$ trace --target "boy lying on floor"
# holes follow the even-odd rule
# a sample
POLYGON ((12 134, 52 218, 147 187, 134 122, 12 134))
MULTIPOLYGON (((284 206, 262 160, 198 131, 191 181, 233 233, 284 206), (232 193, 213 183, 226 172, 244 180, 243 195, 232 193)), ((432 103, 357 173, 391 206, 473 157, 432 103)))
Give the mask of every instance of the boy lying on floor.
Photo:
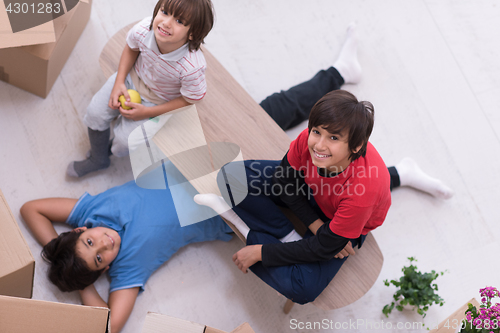
POLYGON ((230 241, 232 231, 218 216, 181 228, 170 190, 155 190, 139 188, 133 180, 123 185, 115 187, 95 196, 85 193, 80 199, 60 198, 50 198, 31 201, 22 206, 21 215, 39 243, 43 246, 42 256, 51 263, 49 279, 63 291, 79 290, 84 305, 107 307, 111 308, 111 332, 119 332, 129 317, 139 292, 144 290, 144 286, 150 275, 184 245, 197 242, 216 240, 230 241), (108 304, 99 296, 93 284, 101 274, 107 271, 111 279, 108 304), (57 235, 51 222, 64 222, 73 227, 74 230, 57 235))

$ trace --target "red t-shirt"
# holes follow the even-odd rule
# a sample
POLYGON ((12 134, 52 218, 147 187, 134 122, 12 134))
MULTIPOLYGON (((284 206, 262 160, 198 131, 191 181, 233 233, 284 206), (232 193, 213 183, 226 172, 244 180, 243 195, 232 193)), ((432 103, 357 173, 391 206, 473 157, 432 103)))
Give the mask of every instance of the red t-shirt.
POLYGON ((332 219, 329 225, 332 232, 346 238, 355 239, 382 225, 391 204, 390 183, 390 176, 384 161, 369 141, 365 157, 360 157, 354 161, 341 173, 333 177, 324 177, 319 175, 317 167, 313 165, 307 144, 309 132, 306 128, 291 144, 287 157, 290 164, 295 170, 304 171, 306 184, 311 188, 314 199, 327 217, 332 219))

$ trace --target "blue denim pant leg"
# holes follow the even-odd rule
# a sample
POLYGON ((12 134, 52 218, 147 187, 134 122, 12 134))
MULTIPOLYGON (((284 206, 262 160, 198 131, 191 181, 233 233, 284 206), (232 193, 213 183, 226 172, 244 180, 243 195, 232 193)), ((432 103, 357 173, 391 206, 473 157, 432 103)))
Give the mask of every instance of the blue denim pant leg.
MULTIPOLYGON (((281 238, 285 236, 294 229, 293 224, 288 220, 279 207, 285 205, 279 198, 279 188, 273 184, 272 178, 275 170, 281 161, 257 160, 244 161, 246 174, 246 180, 248 187, 248 193, 244 200, 238 204, 233 208, 234 212, 244 221, 251 230, 267 233, 277 238, 281 238)), ((220 187, 225 186, 221 173, 219 173, 218 182, 220 187)), ((226 174, 226 179, 230 179, 232 175, 226 174)), ((230 170, 230 168, 223 167, 224 169, 230 170)), ((232 203, 228 202, 229 206, 232 203)))
MULTIPOLYGON (((260 261, 249 268, 250 270, 270 286, 289 299, 296 303, 303 304, 314 301, 328 285, 335 276, 348 257, 343 259, 334 258, 327 261, 288 265, 284 266, 264 266, 260 261)), ((280 241, 268 234, 259 232, 250 231, 247 240, 247 245, 262 244, 279 243, 280 241)), ((358 245, 358 242, 364 243, 365 235, 359 238, 351 241, 354 247, 358 245)), ((309 231, 305 238, 313 236, 309 231)))

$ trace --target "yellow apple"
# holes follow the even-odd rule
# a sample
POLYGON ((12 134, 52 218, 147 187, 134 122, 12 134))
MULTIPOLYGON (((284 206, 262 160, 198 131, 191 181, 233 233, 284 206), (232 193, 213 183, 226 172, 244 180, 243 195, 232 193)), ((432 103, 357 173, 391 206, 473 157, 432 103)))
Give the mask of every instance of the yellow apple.
MULTIPOLYGON (((141 99, 140 95, 137 91, 130 89, 127 90, 130 97, 130 102, 135 103, 141 103, 141 99)), ((123 94, 119 97, 119 101, 121 104, 122 108, 128 110, 132 108, 125 105, 126 100, 123 94)))

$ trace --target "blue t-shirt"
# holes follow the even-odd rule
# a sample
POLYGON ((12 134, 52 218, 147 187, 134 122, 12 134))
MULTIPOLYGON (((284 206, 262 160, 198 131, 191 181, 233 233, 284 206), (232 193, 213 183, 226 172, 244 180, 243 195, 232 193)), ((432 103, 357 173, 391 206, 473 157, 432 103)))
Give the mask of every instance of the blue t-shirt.
POLYGON ((181 227, 179 221, 169 189, 155 190, 141 188, 132 181, 123 185, 115 187, 95 196, 85 193, 76 204, 66 222, 74 228, 84 226, 88 228, 101 226, 111 228, 118 232, 121 238, 121 246, 118 254, 108 270, 111 279, 110 292, 126 288, 140 287, 142 292, 147 280, 154 271, 166 261, 178 250, 185 245, 196 242, 218 240, 229 241, 232 236, 228 234, 231 230, 218 215, 201 222, 181 227))

